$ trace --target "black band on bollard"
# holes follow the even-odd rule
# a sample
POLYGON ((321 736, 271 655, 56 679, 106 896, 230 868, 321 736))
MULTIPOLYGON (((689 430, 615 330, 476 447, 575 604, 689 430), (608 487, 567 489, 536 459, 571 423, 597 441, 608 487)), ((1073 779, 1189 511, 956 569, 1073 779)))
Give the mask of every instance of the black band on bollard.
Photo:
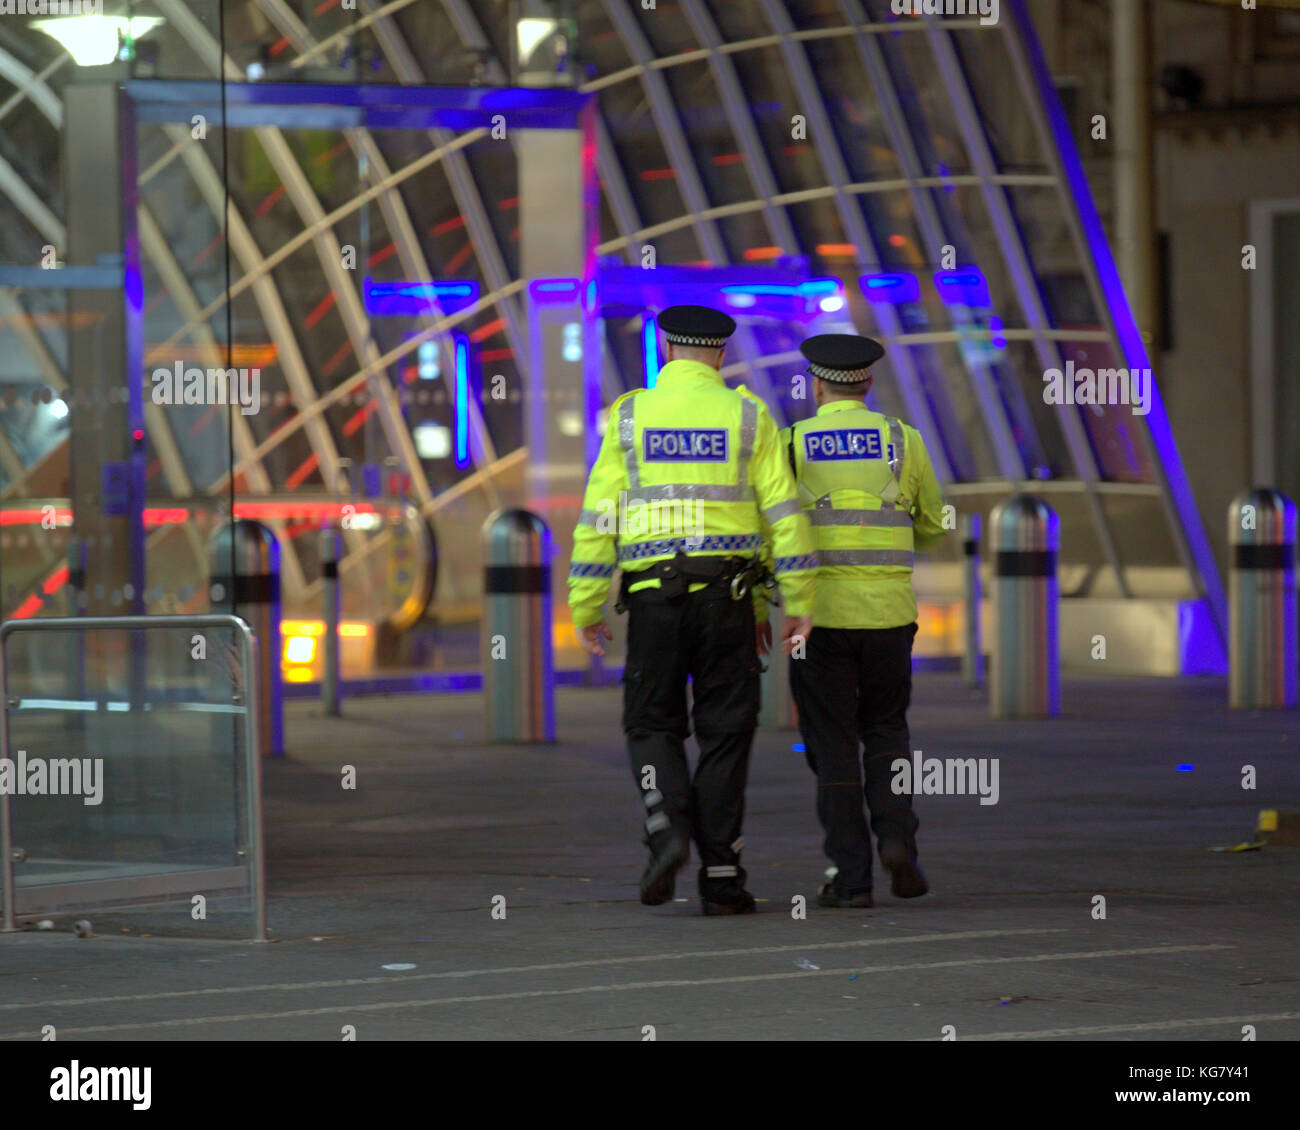
POLYGON ((979 543, 977 539, 968 539, 963 542, 963 551, 966 556, 974 556, 978 555, 979 549, 979 543))
POLYGON ((325 561, 322 566, 322 576, 326 579, 337 579, 339 576, 339 565, 337 561, 325 561))
POLYGON ((277 603, 280 599, 280 576, 273 574, 260 574, 256 575, 240 575, 234 578, 224 575, 211 577, 212 585, 220 584, 224 587, 226 594, 222 601, 232 601, 236 604, 254 604, 277 603))
POLYGON ((488 595, 501 594, 540 594, 550 592, 551 586, 549 565, 516 565, 512 566, 490 565, 485 567, 484 593, 488 595))
POLYGON ((1056 551, 998 551, 996 555, 995 575, 1005 577, 1022 577, 1055 576, 1057 564, 1056 551))
POLYGON ((1296 548, 1294 544, 1279 543, 1262 545, 1252 544, 1239 544, 1234 546, 1234 567, 1238 569, 1264 569, 1287 570, 1294 568, 1296 557, 1296 548))

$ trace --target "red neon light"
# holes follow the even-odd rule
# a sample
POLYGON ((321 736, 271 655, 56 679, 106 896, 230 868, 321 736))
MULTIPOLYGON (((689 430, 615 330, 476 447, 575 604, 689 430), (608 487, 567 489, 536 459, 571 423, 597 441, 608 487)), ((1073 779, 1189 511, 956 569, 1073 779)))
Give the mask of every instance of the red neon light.
POLYGON ((309 477, 319 464, 319 457, 313 452, 294 472, 289 475, 286 481, 286 487, 289 491, 294 489, 309 477))
MULTIPOLYGON (((0 511, 0 526, 35 524, 41 523, 44 513, 43 509, 9 509, 0 511)), ((72 509, 62 509, 56 508, 54 512, 55 520, 57 525, 66 525, 72 523, 72 509)))
POLYGON ((473 244, 467 241, 461 248, 446 261, 445 268, 447 274, 454 275, 469 259, 473 254, 473 244))
POLYGON ((319 322, 334 304, 336 300, 334 294, 331 290, 304 319, 305 328, 312 329, 319 322))
POLYGON ((346 421, 342 428, 342 434, 346 437, 353 435, 363 424, 369 415, 375 408, 376 401, 372 398, 363 404, 361 408, 346 421))
MULTIPOLYGON (((62 565, 54 570, 40 587, 42 592, 47 595, 51 595, 68 582, 70 571, 68 565, 62 565)), ((22 602, 12 614, 11 619, 23 619, 32 617, 44 605, 39 593, 34 593, 22 602)))
POLYGON ((143 521, 146 526, 156 526, 170 524, 181 524, 187 522, 190 516, 189 511, 183 508, 146 508, 143 513, 143 521))
POLYGON ((443 222, 430 229, 430 234, 436 236, 441 235, 465 226, 465 221, 462 216, 458 216, 443 222))
POLYGON ((500 317, 478 328, 469 335, 470 340, 476 344, 494 335, 504 329, 505 325, 505 318, 500 317))

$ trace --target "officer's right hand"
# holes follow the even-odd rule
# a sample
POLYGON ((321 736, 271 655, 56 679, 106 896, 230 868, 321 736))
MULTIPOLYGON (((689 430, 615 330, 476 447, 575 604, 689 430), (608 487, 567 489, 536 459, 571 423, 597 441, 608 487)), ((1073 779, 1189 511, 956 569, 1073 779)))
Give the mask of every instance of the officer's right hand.
POLYGON ((602 621, 597 624, 575 630, 576 637, 583 650, 592 655, 602 657, 606 654, 602 639, 612 639, 612 633, 606 622, 602 621))
POLYGON ((795 648, 806 641, 812 630, 812 616, 786 617, 784 624, 781 639, 783 652, 787 655, 791 655, 795 648))

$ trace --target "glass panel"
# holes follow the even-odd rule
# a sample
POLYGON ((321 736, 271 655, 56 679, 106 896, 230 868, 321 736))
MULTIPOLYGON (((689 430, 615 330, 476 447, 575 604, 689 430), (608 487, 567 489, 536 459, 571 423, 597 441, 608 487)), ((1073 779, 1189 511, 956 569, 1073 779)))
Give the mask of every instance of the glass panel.
POLYGON ((249 885, 248 754, 243 691, 248 679, 239 637, 232 628, 154 628, 136 631, 97 628, 11 631, 4 643, 8 689, 9 758, 24 790, 10 795, 18 911, 26 914, 59 907, 138 903, 167 895, 188 898, 193 891, 247 893, 249 885), (89 884, 72 894, 59 891, 65 884, 89 884))
POLYGON ((757 3, 737 3, 733 0, 708 0, 708 5, 725 42, 732 43, 773 34, 772 29, 764 17, 761 5, 757 3))
POLYGON ((970 163, 944 84, 937 68, 925 33, 916 20, 892 16, 890 0, 866 0, 864 7, 870 12, 874 22, 901 22, 910 30, 879 35, 879 42, 899 99, 908 128, 916 145, 924 176, 970 172, 970 163))
POLYGON ((978 111, 978 117, 1000 172, 1048 172, 1048 166, 1039 146, 1032 116, 1023 109, 1021 93, 1015 83, 1006 81, 1006 76, 1014 71, 1005 35, 1000 24, 991 28, 953 29, 949 34, 964 71, 978 111))
POLYGON ((892 144, 878 100, 853 39, 846 37, 807 40, 804 45, 811 66, 836 132, 840 149, 852 180, 861 182, 897 178, 903 175, 899 156, 892 144))
POLYGON ((806 123, 801 137, 795 138, 793 118, 801 102, 790 79, 784 57, 779 48, 772 46, 732 54, 738 77, 781 192, 789 192, 825 185, 825 179, 810 132, 811 127, 806 123))

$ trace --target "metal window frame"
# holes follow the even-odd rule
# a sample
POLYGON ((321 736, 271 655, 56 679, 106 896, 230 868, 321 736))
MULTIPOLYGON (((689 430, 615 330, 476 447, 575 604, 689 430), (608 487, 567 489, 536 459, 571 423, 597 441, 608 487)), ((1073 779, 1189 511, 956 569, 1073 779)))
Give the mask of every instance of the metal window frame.
MULTIPOLYGON (((1041 46, 1034 31, 1025 0, 1007 0, 1013 32, 1008 27, 1007 44, 1032 119, 1059 181, 1067 215, 1103 326, 1110 331, 1119 355, 1129 369, 1152 369, 1110 247, 1041 46)), ((1150 385, 1151 408, 1139 433, 1145 438, 1163 487, 1162 497, 1172 538, 1198 592, 1207 600, 1225 650, 1228 637, 1227 595, 1186 474, 1154 375, 1150 385)))

